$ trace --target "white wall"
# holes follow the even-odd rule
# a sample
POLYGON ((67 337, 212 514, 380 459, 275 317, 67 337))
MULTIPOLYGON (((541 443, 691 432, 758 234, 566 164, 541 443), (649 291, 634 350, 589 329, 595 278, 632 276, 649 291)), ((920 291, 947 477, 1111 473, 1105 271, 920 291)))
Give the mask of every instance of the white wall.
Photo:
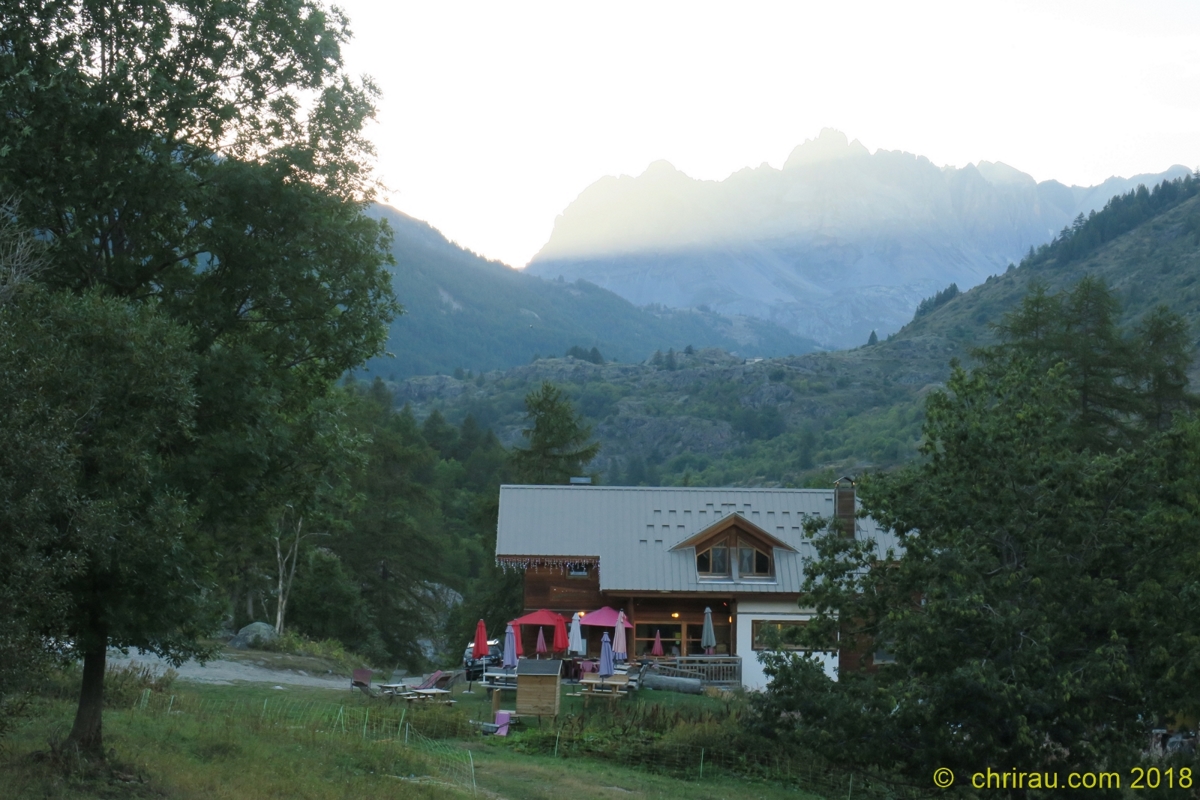
MULTIPOLYGON (((768 680, 758 659, 759 652, 752 649, 752 624, 753 620, 784 621, 806 621, 812 617, 812 613, 798 608, 794 600, 739 600, 737 606, 736 651, 742 660, 742 685, 749 690, 762 690, 767 686, 768 680)), ((836 680, 837 654, 832 652, 818 654, 826 673, 831 679, 836 680)))

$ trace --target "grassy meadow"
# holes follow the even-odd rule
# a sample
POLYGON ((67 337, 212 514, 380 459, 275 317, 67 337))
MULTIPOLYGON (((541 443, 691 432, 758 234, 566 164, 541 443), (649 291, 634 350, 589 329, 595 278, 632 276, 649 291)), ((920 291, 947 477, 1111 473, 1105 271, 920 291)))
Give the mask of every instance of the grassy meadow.
POLYGON ((134 675, 114 678, 105 717, 105 746, 110 758, 103 767, 77 760, 59 748, 70 727, 75 705, 68 696, 70 675, 31 701, 31 713, 0 747, 0 776, 6 798, 313 798, 460 798, 464 797, 543 798, 647 798, 705 800, 731 797, 772 799, 819 796, 797 791, 797 782, 730 769, 702 745, 728 735, 742 699, 644 692, 615 704, 597 700, 585 709, 580 698, 565 696, 559 718, 523 721, 508 738, 481 736, 470 720, 490 719, 490 697, 478 687, 470 694, 457 687, 453 707, 368 699, 350 691, 249 684, 218 686, 164 681, 139 683, 134 675))

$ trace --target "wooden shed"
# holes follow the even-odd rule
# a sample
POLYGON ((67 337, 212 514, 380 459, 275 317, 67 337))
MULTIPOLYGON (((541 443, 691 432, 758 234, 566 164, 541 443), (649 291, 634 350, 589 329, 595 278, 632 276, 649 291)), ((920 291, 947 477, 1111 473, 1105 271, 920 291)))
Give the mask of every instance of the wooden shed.
POLYGON ((561 660, 553 659, 544 660, 522 659, 517 666, 517 697, 516 710, 518 715, 545 716, 555 716, 559 713, 561 693, 561 660))

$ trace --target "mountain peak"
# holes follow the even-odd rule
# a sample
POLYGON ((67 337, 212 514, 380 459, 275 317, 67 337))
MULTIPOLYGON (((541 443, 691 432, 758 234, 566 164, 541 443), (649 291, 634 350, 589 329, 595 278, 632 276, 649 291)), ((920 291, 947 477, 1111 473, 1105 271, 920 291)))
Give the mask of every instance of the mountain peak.
POLYGON ((817 138, 808 140, 794 148, 783 166, 784 170, 795 167, 834 161, 853 157, 869 155, 869 151, 856 139, 851 142, 845 134, 833 128, 823 128, 817 138))

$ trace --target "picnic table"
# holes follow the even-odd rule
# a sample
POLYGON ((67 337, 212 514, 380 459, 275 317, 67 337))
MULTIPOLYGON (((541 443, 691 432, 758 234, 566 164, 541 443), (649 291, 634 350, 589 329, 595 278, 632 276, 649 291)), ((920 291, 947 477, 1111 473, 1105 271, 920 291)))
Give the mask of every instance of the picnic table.
POLYGON ((446 689, 430 688, 417 689, 403 683, 396 684, 381 684, 380 687, 384 694, 392 698, 398 698, 411 702, 415 701, 438 700, 446 704, 452 704, 457 702, 449 698, 451 691, 446 689))
POLYGON ((629 687, 629 676, 624 674, 615 674, 611 676, 603 677, 595 673, 587 673, 580 678, 580 696, 584 697, 585 707, 592 696, 604 696, 611 700, 627 695, 629 687))

